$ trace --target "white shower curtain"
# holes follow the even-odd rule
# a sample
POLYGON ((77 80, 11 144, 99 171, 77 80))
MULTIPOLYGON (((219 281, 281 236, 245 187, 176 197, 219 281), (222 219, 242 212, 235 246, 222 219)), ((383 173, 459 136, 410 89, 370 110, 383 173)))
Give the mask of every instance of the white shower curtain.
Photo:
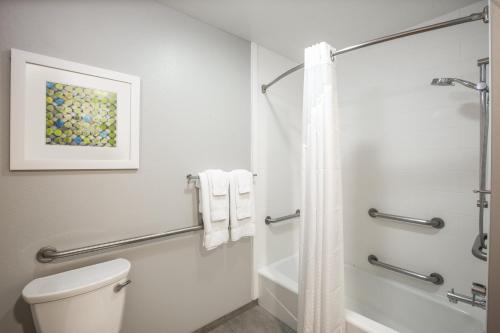
POLYGON ((298 329, 299 333, 336 333, 345 332, 344 300, 343 218, 342 203, 342 192, 336 76, 335 63, 330 60, 330 51, 335 51, 327 44, 323 42, 305 49, 305 63, 303 107, 302 204, 301 216, 302 214, 300 250, 299 299, 299 312, 298 329))

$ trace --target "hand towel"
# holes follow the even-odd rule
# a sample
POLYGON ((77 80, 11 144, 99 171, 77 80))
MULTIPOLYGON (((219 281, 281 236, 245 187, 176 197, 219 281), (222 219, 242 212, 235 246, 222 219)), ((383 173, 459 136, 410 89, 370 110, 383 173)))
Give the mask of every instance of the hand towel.
POLYGON ((236 241, 243 237, 252 237, 255 233, 255 206, 253 180, 253 175, 250 171, 244 170, 234 170, 229 173, 230 189, 230 210, 231 240, 236 241))
POLYGON ((210 186, 211 190, 211 201, 210 205, 212 221, 219 221, 228 219, 229 215, 229 180, 228 173, 221 170, 208 170, 207 173, 210 186))
POLYGON ((204 226, 204 247, 208 250, 213 249, 222 244, 227 242, 229 238, 229 182, 227 173, 220 170, 208 170, 199 173, 200 197, 200 205, 204 226))

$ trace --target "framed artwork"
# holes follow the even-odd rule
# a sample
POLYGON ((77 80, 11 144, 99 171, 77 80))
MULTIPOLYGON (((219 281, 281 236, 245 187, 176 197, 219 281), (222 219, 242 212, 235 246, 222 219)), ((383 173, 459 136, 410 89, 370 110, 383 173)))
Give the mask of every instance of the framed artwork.
POLYGON ((19 50, 11 49, 11 58, 10 170, 103 169, 139 169, 140 110, 140 78, 134 76, 19 50))

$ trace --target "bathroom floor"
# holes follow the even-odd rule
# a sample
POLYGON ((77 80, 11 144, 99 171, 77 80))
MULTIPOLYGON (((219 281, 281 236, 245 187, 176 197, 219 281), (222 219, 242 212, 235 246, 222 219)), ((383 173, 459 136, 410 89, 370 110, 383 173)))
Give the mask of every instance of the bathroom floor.
POLYGON ((295 333, 295 331, 276 318, 264 309, 257 305, 208 332, 213 333, 295 333))

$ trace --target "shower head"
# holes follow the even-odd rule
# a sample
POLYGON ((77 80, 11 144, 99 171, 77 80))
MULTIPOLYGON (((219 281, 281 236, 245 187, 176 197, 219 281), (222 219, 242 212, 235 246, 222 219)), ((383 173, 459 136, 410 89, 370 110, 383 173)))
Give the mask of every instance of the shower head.
POLYGON ((453 82, 454 81, 450 78, 435 78, 431 81, 431 85, 444 86, 449 86, 454 85, 453 82))
POLYGON ((458 83, 466 87, 476 90, 487 90, 487 86, 485 82, 480 82, 476 84, 469 81, 464 80, 456 78, 435 78, 431 81, 431 85, 442 86, 454 86, 454 83, 458 83))

